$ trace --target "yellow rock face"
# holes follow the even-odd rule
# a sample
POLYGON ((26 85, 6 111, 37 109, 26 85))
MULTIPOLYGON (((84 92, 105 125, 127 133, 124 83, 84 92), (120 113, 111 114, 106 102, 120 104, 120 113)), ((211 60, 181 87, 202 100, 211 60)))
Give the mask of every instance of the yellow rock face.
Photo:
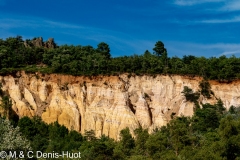
MULTIPOLYGON (((199 90, 199 83, 202 78, 195 77, 193 78, 181 76, 167 76, 159 75, 154 77, 150 76, 136 76, 128 77, 127 75, 113 76, 99 76, 90 78, 81 76, 81 77, 54 74, 48 75, 43 75, 39 73, 33 74, 25 74, 23 71, 14 76, 0 76, 0 81, 3 85, 3 90, 8 93, 13 103, 12 109, 21 117, 26 116, 32 117, 38 115, 47 123, 51 123, 57 121, 69 129, 73 129, 82 133, 88 130, 94 130, 98 137, 104 134, 115 139, 119 139, 119 132, 128 126, 131 132, 140 126, 149 130, 150 132, 157 127, 160 127, 167 124, 171 118, 172 112, 177 116, 192 116, 194 104, 186 101, 182 93, 184 86, 188 86, 195 91, 199 90)), ((217 100, 217 98, 221 98, 227 110, 231 105, 240 106, 240 82, 234 82, 227 84, 211 81, 211 86, 214 93, 215 97, 211 99, 207 99, 201 96, 199 100, 203 103, 209 103, 214 104, 217 100)))

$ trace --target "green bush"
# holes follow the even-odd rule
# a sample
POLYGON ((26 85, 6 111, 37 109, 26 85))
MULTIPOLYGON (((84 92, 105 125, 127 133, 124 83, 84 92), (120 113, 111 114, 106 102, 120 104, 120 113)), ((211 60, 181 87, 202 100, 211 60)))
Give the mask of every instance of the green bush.
POLYGON ((212 91, 211 90, 211 86, 209 82, 205 80, 202 80, 199 84, 200 92, 203 96, 207 98, 211 98, 212 91))
POLYGON ((183 94, 185 97, 187 101, 194 102, 194 103, 198 101, 196 100, 198 100, 200 95, 199 92, 192 92, 194 91, 190 88, 186 86, 184 86, 184 88, 182 92, 180 93, 184 93, 183 94))

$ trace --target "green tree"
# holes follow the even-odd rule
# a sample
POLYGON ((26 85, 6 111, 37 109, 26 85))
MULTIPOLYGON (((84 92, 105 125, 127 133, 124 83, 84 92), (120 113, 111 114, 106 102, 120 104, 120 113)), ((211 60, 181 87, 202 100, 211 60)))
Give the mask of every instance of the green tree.
POLYGON ((88 130, 90 131, 85 131, 84 136, 86 139, 86 140, 91 141, 96 140, 95 134, 94 130, 88 130))
POLYGON ((231 105, 228 112, 232 114, 236 114, 237 113, 236 108, 235 106, 231 105))
POLYGON ((154 159, 161 159, 163 153, 166 151, 171 149, 170 138, 170 136, 169 129, 165 126, 161 128, 161 130, 156 131, 149 135, 149 137, 146 142, 146 148, 148 155, 154 159))
POLYGON ((103 42, 102 42, 100 43, 99 43, 96 50, 98 50, 96 51, 102 54, 102 55, 106 57, 106 59, 110 59, 111 55, 110 54, 110 50, 109 45, 103 42))
POLYGON ((206 80, 202 80, 199 85, 200 91, 200 92, 204 97, 211 98, 212 90, 211 92, 211 87, 210 83, 206 80))
POLYGON ((213 130, 217 128, 218 128, 219 124, 220 116, 217 110, 215 105, 212 105, 207 103, 202 105, 202 108, 197 108, 194 114, 193 119, 193 123, 192 125, 194 130, 196 131, 205 132, 209 130, 213 130))
POLYGON ((51 123, 49 126, 49 138, 53 140, 55 139, 58 140, 65 137, 68 133, 68 129, 64 126, 59 124, 58 122, 53 122, 55 123, 51 123))
POLYGON ((9 120, 4 119, 0 118, 0 142, 1 140, 0 146, 0 150, 3 151, 27 151, 31 150, 30 143, 24 136, 23 137, 19 129, 19 127, 14 128, 11 124, 9 120))
POLYGON ((0 83, 0 96, 2 97, 4 95, 4 91, 2 89, 3 85, 2 87, 2 83, 0 83))
POLYGON ((178 156, 180 152, 180 151, 184 146, 189 145, 190 145, 190 141, 189 136, 188 137, 189 131, 190 119, 186 117, 178 117, 170 122, 167 127, 168 127, 170 135, 170 140, 171 146, 172 146, 176 156, 178 156))
POLYGON ((135 141, 135 146, 134 151, 136 155, 141 155, 145 156, 147 155, 146 150, 147 152, 146 147, 146 142, 149 136, 147 129, 144 129, 141 127, 139 128, 135 130, 134 129, 135 136, 136 134, 135 141))
POLYGON ((225 149, 226 147, 224 154, 227 158, 228 159, 235 159, 238 157, 240 157, 240 142, 239 144, 240 138, 239 134, 240 132, 239 128, 240 124, 239 119, 236 119, 232 116, 234 115, 227 115, 227 116, 222 119, 221 118, 219 129, 220 134, 222 138, 221 142, 222 141, 225 145, 225 149))
POLYGON ((117 145, 114 150, 114 158, 117 159, 123 159, 129 157, 131 155, 132 151, 135 146, 134 140, 131 134, 130 135, 130 131, 129 128, 127 128, 120 131, 120 138, 121 136, 119 143, 117 145))
POLYGON ((12 114, 12 110, 11 106, 12 108, 12 103, 11 99, 7 96, 3 96, 2 101, 2 103, 0 105, 3 110, 3 116, 9 119, 12 114))
POLYGON ((25 137, 28 137, 29 140, 33 140, 34 137, 37 133, 37 129, 36 127, 30 118, 25 116, 26 117, 21 118, 18 122, 18 126, 20 127, 20 130, 25 137))
POLYGON ((216 108, 216 110, 219 115, 219 116, 223 115, 226 110, 226 108, 225 108, 223 103, 221 99, 218 99, 217 103, 214 105, 216 108))
POLYGON ((61 125, 57 122, 53 122, 55 123, 51 123, 48 128, 49 128, 49 139, 50 141, 48 146, 46 150, 46 151, 51 152, 51 151, 55 151, 59 153, 63 150, 61 149, 64 148, 65 144, 64 138, 68 135, 68 130, 65 126, 61 125))
POLYGON ((192 92, 194 91, 190 88, 186 86, 184 86, 184 88, 182 92, 180 93, 183 93, 187 101, 193 102, 196 103, 199 98, 200 94, 197 92, 192 92))
POLYGON ((163 42, 159 41, 157 42, 156 43, 154 49, 153 47, 154 53, 158 56, 160 56, 164 54, 165 51, 166 53, 166 48, 165 50, 163 42))
POLYGON ((66 134, 64 141, 65 141, 65 145, 63 149, 64 150, 72 151, 77 149, 80 148, 80 147, 84 140, 84 138, 81 134, 74 130, 73 130, 69 132, 67 136, 66 134))
POLYGON ((169 61, 166 48, 164 48, 164 46, 163 42, 159 41, 157 42, 156 43, 154 48, 153 48, 155 55, 158 55, 156 56, 161 57, 161 60, 164 65, 163 72, 163 73, 167 73, 168 71, 168 61, 169 61))

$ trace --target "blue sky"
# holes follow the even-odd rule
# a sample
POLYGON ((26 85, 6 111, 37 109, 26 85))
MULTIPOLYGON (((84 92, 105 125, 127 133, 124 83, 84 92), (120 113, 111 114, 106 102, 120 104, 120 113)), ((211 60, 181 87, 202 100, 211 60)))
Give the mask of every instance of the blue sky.
POLYGON ((58 45, 66 44, 81 45, 90 45, 94 47, 101 42, 106 42, 110 47, 112 56, 142 54, 146 50, 151 51, 157 41, 162 41, 167 49, 169 56, 176 56, 181 57, 184 55, 207 56, 206 57, 226 55, 229 56, 233 55, 240 57, 240 0, 100 0, 92 0, 90 1, 78 0, 0 0, 0 38, 4 39, 11 36, 21 35, 25 39, 42 36, 45 41, 52 36, 58 45))

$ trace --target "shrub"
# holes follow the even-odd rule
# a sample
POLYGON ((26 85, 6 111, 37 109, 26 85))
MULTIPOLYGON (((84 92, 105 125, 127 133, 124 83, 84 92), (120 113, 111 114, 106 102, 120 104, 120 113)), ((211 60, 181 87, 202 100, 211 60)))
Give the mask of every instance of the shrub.
POLYGON ((211 92, 211 87, 209 82, 205 80, 202 80, 199 85, 200 89, 200 93, 205 97, 207 98, 211 98, 212 90, 211 92))
POLYGON ((194 102, 196 102, 199 98, 200 95, 199 92, 195 92, 195 94, 192 89, 186 86, 184 86, 184 90, 180 93, 183 93, 187 101, 194 102))

